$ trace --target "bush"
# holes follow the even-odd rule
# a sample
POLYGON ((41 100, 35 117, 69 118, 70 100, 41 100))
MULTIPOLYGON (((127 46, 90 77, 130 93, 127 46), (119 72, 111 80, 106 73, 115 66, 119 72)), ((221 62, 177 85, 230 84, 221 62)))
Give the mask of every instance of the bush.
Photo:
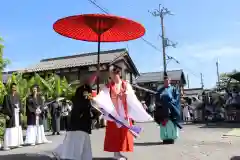
POLYGON ((0 117, 0 140, 3 141, 5 129, 5 119, 2 117, 0 117))

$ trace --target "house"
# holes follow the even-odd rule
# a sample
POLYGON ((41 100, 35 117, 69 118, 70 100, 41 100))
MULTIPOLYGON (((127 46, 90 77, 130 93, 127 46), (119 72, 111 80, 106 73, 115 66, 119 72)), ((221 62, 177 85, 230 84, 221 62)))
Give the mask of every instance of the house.
MULTIPOLYGON (((164 79, 163 72, 149 72, 145 73, 141 73, 139 77, 136 79, 136 83, 141 86, 147 88, 154 90, 155 90, 160 86, 158 85, 163 85, 164 79)), ((184 74, 183 70, 169 70, 171 71, 167 71, 168 76, 171 80, 171 83, 175 85, 176 84, 177 84, 181 87, 183 87, 186 83, 185 75, 184 74)))
MULTIPOLYGON (((164 79, 163 72, 148 72, 146 73, 141 73, 140 76, 135 79, 134 82, 135 83, 139 86, 146 88, 153 91, 156 91, 159 86, 163 85, 164 81, 164 79)), ((183 90, 183 88, 186 83, 186 81, 183 70, 171 70, 166 72, 171 79, 172 85, 176 85, 181 88, 180 92, 184 91, 183 90)), ((154 101, 154 97, 152 93, 150 92, 145 92, 141 90, 139 90, 138 93, 137 93, 140 98, 145 100, 146 101, 148 105, 153 101, 154 101)))
POLYGON ((202 89, 204 88, 187 88, 189 89, 184 89, 184 95, 190 97, 196 97, 201 96, 204 90, 202 89))
MULTIPOLYGON (((41 60, 40 62, 34 65, 24 69, 23 72, 25 77, 32 76, 35 72, 42 76, 45 77, 53 73, 57 74, 61 77, 65 77, 70 83, 77 80, 81 80, 81 77, 86 75, 91 74, 97 70, 97 51, 92 53, 83 53, 70 56, 59 57, 46 59, 41 60)), ((114 50, 102 51, 100 54, 100 84, 103 84, 107 82, 109 76, 108 73, 108 68, 110 64, 114 63, 122 67, 122 77, 132 83, 134 77, 139 76, 139 73, 134 63, 128 53, 127 49, 116 49, 114 50)), ((6 81, 8 77, 13 71, 6 73, 4 75, 3 81, 6 81)))

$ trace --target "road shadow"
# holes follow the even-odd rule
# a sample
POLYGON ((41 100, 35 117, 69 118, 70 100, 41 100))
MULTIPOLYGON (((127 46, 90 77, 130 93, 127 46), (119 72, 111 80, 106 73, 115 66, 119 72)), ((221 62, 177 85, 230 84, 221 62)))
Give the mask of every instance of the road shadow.
POLYGON ((0 155, 0 160, 20 160, 18 159, 27 160, 53 160, 53 158, 45 155, 37 154, 13 154, 9 155, 0 155))
POLYGON ((233 128, 240 128, 240 123, 210 123, 203 125, 198 128, 230 128, 228 129, 233 128))
POLYGON ((135 146, 150 146, 161 145, 165 145, 161 142, 144 142, 142 143, 134 143, 135 146))
POLYGON ((235 156, 231 157, 231 159, 229 160, 240 160, 240 156, 235 156))

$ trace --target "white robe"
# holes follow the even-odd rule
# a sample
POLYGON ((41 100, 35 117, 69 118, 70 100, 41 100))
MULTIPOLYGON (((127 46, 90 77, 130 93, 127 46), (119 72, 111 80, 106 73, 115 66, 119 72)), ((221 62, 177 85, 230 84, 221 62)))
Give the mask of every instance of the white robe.
POLYGON ((46 138, 44 130, 44 126, 43 125, 39 125, 38 116, 36 116, 36 125, 28 125, 27 128, 26 135, 25 144, 28 145, 32 145, 46 143, 51 143, 51 141, 48 141, 46 138))
MULTIPOLYGON (((141 103, 136 96, 132 87, 128 82, 127 84, 126 95, 127 95, 128 115, 128 117, 132 119, 137 122, 144 122, 153 121, 153 119, 146 111, 143 107, 141 103)), ((105 86, 95 98, 94 96, 94 100, 96 104, 99 108, 103 108, 106 112, 112 115, 116 118, 120 120, 124 121, 125 114, 124 112, 123 105, 121 101, 119 103, 121 110, 117 112, 112 102, 110 95, 110 89, 106 87, 105 86)), ((105 116, 104 117, 105 119, 110 120, 112 120, 105 116)))
POLYGON ((183 109, 183 117, 186 118, 190 118, 189 106, 186 105, 183 109))
POLYGON ((92 152, 91 145, 90 136, 88 133, 81 131, 67 131, 66 134, 65 138, 63 141, 63 143, 58 146, 53 152, 53 153, 57 159, 61 159, 78 160, 92 160, 92 152))
MULTIPOLYGON (((20 112, 19 108, 14 108, 15 120, 15 127, 11 128, 6 128, 5 131, 4 138, 4 142, 3 147, 6 149, 10 147, 18 147, 22 145, 23 144, 23 140, 22 127, 20 126, 19 119, 19 110, 20 112)), ((17 104, 16 106, 18 106, 17 104)))

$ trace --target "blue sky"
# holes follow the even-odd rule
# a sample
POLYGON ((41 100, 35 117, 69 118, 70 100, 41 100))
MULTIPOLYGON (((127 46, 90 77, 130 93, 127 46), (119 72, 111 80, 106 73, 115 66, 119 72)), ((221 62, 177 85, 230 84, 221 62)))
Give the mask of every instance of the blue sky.
MULTIPOLYGON (((154 17, 147 11, 157 8, 159 3, 163 4, 171 10, 175 15, 166 17, 165 22, 167 37, 173 41, 178 42, 177 48, 167 48, 167 54, 174 57, 180 61, 179 65, 173 61, 169 62, 168 69, 183 69, 186 75, 188 74, 190 82, 190 87, 200 87, 200 73, 203 73, 205 87, 213 87, 217 79, 216 74, 216 60, 219 59, 220 63, 220 72, 228 72, 234 69, 239 69, 240 47, 240 12, 239 8, 240 4, 240 0, 232 0, 228 2, 213 0, 203 0, 199 1, 189 0, 164 0, 160 1, 154 0, 130 0, 96 0, 96 2, 113 14, 129 18, 137 21, 143 24, 147 30, 144 38, 151 42, 156 46, 161 48, 161 42, 158 36, 160 33, 160 22, 159 18, 154 17)), ((37 62, 42 58, 46 58, 69 55, 85 52, 97 51, 97 44, 73 40, 60 36, 53 31, 52 24, 58 19, 67 16, 88 13, 101 13, 101 11, 86 0, 49 0, 33 1, 31 0, 17 1, 10 0, 1 2, 0 27, 0 36, 4 38, 5 44, 4 56, 10 59, 12 63, 7 69, 10 70, 24 68, 37 62)), ((162 54, 145 43, 140 39, 126 43, 103 43, 102 50, 121 48, 128 48, 131 55, 140 72, 158 71, 162 69, 162 54)))

